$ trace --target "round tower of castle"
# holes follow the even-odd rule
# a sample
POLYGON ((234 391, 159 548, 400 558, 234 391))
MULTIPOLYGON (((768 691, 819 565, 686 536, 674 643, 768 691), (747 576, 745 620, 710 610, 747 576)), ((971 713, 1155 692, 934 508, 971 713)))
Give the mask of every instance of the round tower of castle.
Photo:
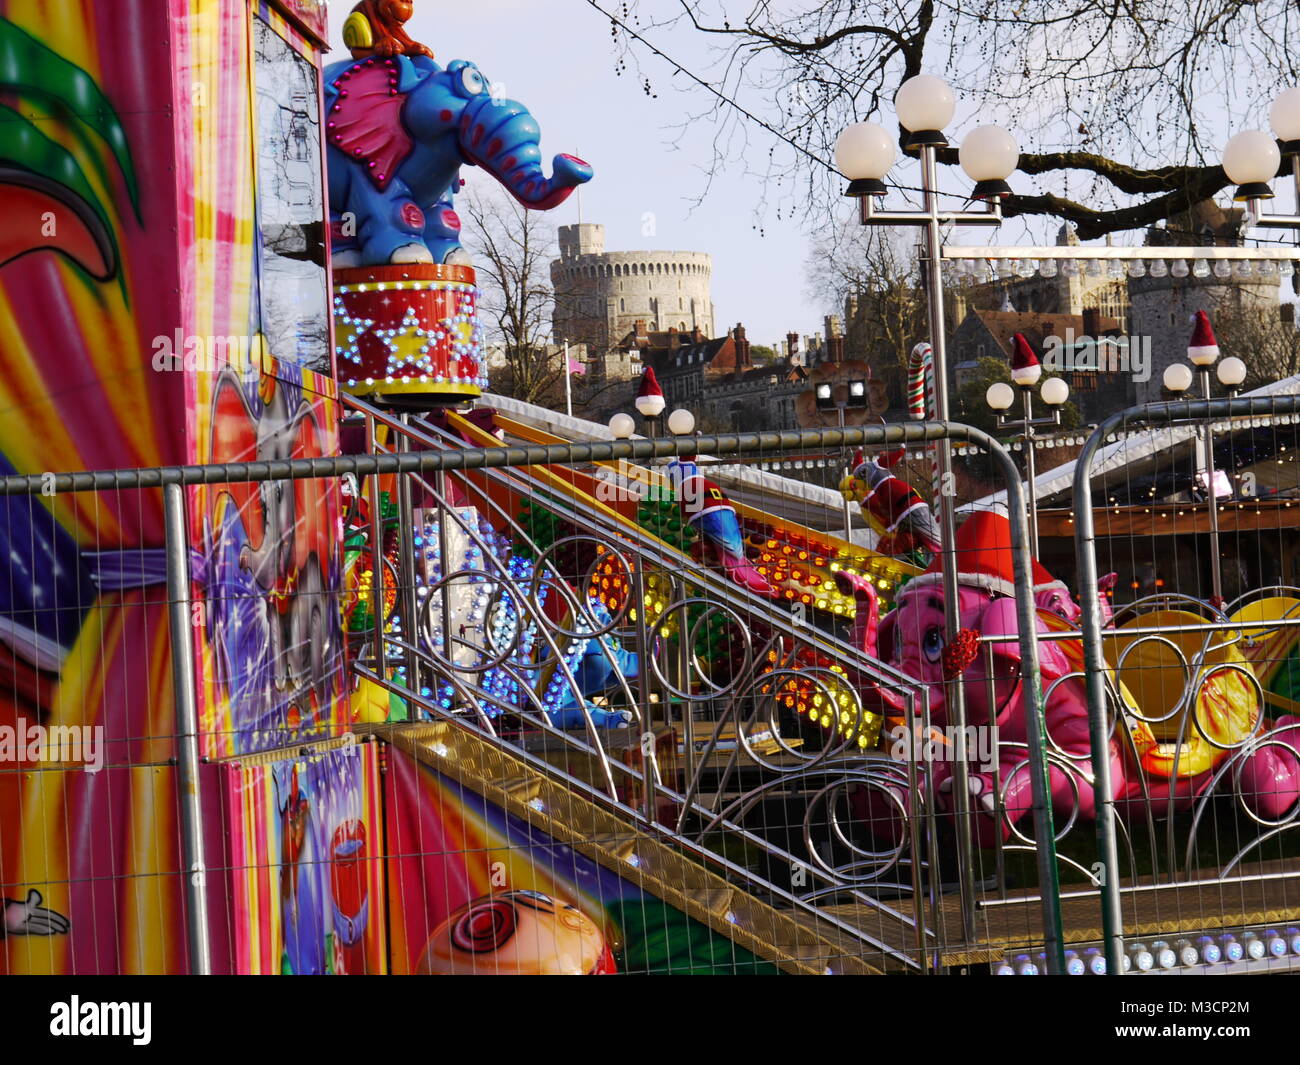
POLYGON ((555 301, 553 324, 555 342, 586 343, 594 354, 617 346, 640 325, 644 331, 677 330, 687 334, 698 328, 704 337, 714 337, 714 313, 711 298, 711 255, 685 251, 645 251, 605 252, 603 226, 590 222, 558 227, 560 258, 550 264, 555 301))
MULTIPOLYGON (((1140 342, 1149 338, 1151 355, 1148 381, 1137 382, 1137 402, 1161 400, 1163 371, 1174 362, 1186 362, 1192 317, 1198 309, 1207 312, 1221 340, 1246 319, 1257 315, 1262 320, 1279 314, 1279 286, 1277 277, 1261 278, 1253 269, 1244 277, 1233 264, 1218 264, 1219 269, 1198 277, 1189 267, 1185 276, 1175 276, 1172 268, 1163 276, 1130 277, 1128 282, 1131 305, 1131 332, 1140 342)), ((1241 244, 1243 213, 1240 208, 1224 208, 1211 201, 1201 201, 1163 226, 1147 230, 1146 245, 1163 246, 1194 244, 1232 246, 1241 244)))

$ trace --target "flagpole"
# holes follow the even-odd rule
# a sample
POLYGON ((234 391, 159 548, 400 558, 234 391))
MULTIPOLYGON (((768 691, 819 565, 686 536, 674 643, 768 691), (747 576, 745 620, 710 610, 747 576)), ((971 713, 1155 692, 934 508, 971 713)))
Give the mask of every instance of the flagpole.
POLYGON ((564 351, 563 358, 565 387, 566 407, 566 412, 569 417, 573 417, 572 400, 571 369, 569 359, 569 350, 567 338, 563 342, 564 351))

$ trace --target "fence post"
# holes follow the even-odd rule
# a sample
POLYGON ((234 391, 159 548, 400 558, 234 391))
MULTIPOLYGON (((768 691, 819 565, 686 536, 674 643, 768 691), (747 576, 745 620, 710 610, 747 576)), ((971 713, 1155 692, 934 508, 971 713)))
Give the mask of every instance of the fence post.
POLYGON ((163 486, 168 606, 173 683, 176 717, 176 738, 177 786, 180 803, 182 856, 186 879, 185 889, 189 962, 192 975, 211 975, 206 889, 206 872, 202 823, 193 628, 191 624, 191 585, 185 487, 177 482, 163 486))

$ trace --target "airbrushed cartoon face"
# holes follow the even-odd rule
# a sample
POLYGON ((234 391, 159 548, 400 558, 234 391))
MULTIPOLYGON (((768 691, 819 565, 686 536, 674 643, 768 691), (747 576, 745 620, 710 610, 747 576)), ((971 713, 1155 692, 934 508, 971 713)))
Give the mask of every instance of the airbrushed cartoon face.
POLYGON ((538 892, 522 890, 484 896, 470 903, 448 917, 430 936, 420 968, 421 973, 436 975, 599 975, 615 973, 613 957, 598 926, 576 907, 538 892))

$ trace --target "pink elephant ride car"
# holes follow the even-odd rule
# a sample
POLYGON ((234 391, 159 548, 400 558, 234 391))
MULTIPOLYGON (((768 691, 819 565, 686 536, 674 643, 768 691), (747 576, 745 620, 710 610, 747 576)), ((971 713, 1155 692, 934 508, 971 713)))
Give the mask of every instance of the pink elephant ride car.
MULTIPOLYGON (((931 736, 920 742, 920 720, 907 721, 907 707, 899 694, 877 684, 863 689, 864 702, 887 716, 885 748, 897 757, 917 757, 931 777, 941 812, 952 813, 954 725, 949 713, 954 686, 960 684, 965 696, 967 763, 974 836, 982 847, 1030 831, 1032 801, 1009 522, 1001 513, 977 511, 959 529, 956 538, 960 631, 951 645, 947 640, 940 560, 898 592, 895 609, 878 621, 877 594, 869 581, 851 574, 837 573, 839 588, 857 600, 854 641, 866 652, 924 683, 929 702, 931 736), (980 644, 981 637, 995 637, 988 649, 980 644), (996 723, 996 750, 988 740, 996 723), (1000 822, 996 789, 1001 791, 1000 822)), ((1123 716, 1127 735, 1113 728, 1108 744, 1112 795, 1127 817, 1151 807, 1159 817, 1172 808, 1185 808, 1213 782, 1217 768, 1238 744, 1242 799, 1264 816, 1276 816, 1300 795, 1300 766, 1291 747, 1300 739, 1300 721, 1296 721, 1291 746, 1280 742, 1249 751, 1249 736, 1259 723, 1259 708, 1243 698, 1245 683, 1238 670, 1205 665, 1195 697, 1196 727, 1183 726, 1181 745, 1168 720, 1152 726, 1112 670, 1113 689, 1130 710, 1123 716), (1197 747, 1198 733, 1213 738, 1197 747)), ((1082 640, 1069 637, 1039 640, 1040 675, 1049 752, 1050 793, 1058 832, 1068 819, 1091 821, 1096 810, 1082 640)), ((1073 632, 1081 611, 1064 586, 1034 560, 1038 634, 1073 632)), ((854 812, 878 838, 901 839, 901 826, 889 824, 883 808, 911 809, 903 793, 890 804, 864 790, 854 812)), ((1113 575, 1102 580, 1103 603, 1113 575)))

